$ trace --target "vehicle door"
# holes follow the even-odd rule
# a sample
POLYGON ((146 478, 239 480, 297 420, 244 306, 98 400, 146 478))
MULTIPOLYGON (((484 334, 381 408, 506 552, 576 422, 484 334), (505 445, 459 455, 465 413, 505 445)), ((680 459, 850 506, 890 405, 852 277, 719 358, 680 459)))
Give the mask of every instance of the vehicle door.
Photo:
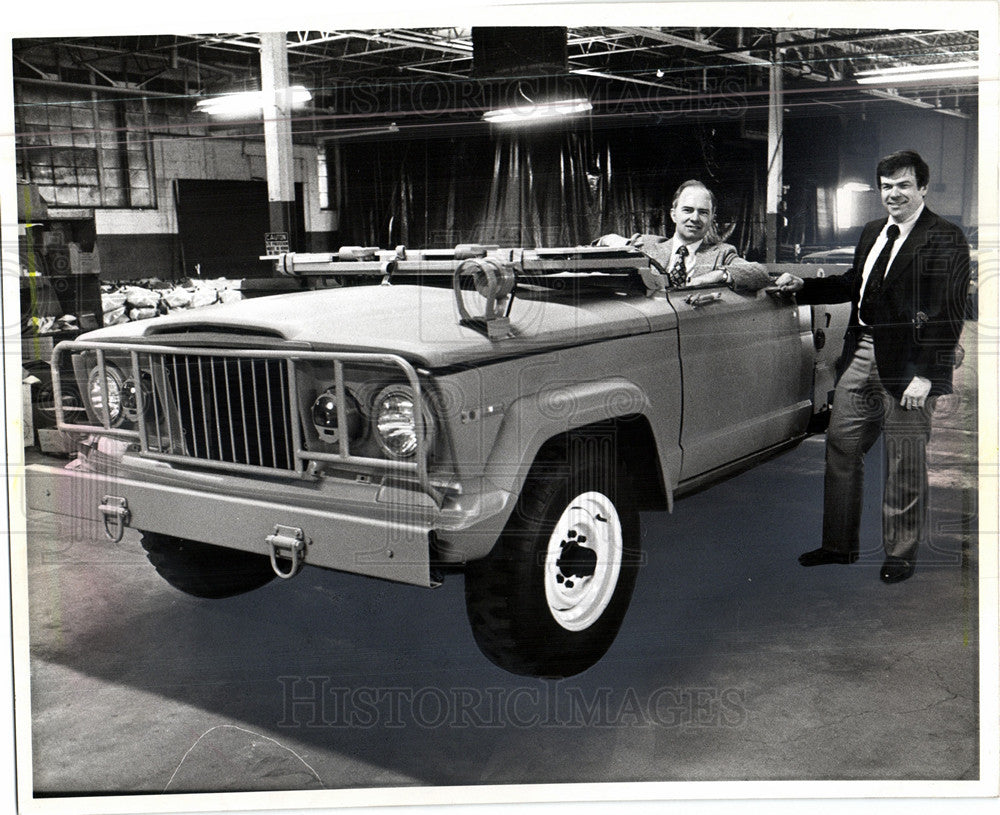
POLYGON ((762 291, 752 295, 737 294, 724 285, 706 288, 683 288, 667 292, 667 300, 677 315, 682 384, 682 420, 680 444, 682 451, 682 482, 785 442, 803 433, 812 410, 811 399, 813 356, 811 322, 808 308, 800 308, 790 299, 776 297, 762 291))

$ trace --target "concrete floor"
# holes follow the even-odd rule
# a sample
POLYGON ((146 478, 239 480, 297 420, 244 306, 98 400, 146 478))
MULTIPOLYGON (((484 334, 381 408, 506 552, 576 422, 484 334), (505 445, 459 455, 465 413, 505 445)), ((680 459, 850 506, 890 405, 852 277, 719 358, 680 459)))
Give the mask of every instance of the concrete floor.
POLYGON ((973 780, 979 778, 976 436, 974 367, 971 355, 957 374, 962 394, 940 403, 931 449, 933 539, 911 580, 890 587, 881 583, 877 496, 881 478, 877 449, 870 458, 862 560, 852 567, 800 568, 795 556, 819 543, 824 437, 810 438, 792 452, 678 503, 673 513, 643 516, 645 562, 624 627, 605 659, 581 675, 557 683, 513 677, 481 657, 468 630, 460 575, 433 591, 307 568, 299 576, 230 600, 204 601, 174 591, 148 566, 134 532, 112 545, 61 516, 29 512, 32 774, 35 796, 613 781, 870 780, 973 780))

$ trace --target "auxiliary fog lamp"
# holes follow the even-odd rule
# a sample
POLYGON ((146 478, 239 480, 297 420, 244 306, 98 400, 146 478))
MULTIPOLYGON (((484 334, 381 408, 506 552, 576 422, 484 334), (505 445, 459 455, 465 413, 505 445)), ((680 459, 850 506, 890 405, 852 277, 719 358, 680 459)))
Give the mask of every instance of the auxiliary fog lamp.
POLYGON ((121 410, 125 418, 132 423, 138 423, 140 414, 140 401, 142 409, 141 413, 144 419, 153 418, 157 411, 154 405, 155 395, 150 374, 143 371, 138 381, 132 375, 122 383, 120 390, 120 400, 121 410))
MULTIPOLYGON (((317 396, 311 408, 311 417, 315 428, 321 440, 330 444, 339 444, 342 438, 342 431, 338 409, 336 392, 334 388, 329 388, 317 396)), ((357 440, 361 435, 363 428, 363 419, 357 400, 345 390, 344 419, 347 441, 357 440)))

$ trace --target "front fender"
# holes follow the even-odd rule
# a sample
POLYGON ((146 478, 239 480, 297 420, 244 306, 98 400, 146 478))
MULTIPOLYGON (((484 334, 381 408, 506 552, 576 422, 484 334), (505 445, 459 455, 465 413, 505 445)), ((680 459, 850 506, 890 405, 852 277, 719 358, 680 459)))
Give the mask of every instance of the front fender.
POLYGON ((649 398, 640 386, 622 377, 594 381, 557 383, 543 389, 537 393, 517 399, 507 409, 484 470, 484 480, 488 489, 498 489, 519 493, 529 469, 542 445, 551 439, 580 428, 621 417, 645 414, 649 408, 649 398))
MULTIPOLYGON (((540 449, 548 442, 572 431, 613 420, 647 415, 650 404, 648 396, 639 385, 623 378, 612 378, 602 380, 553 384, 530 396, 518 398, 507 407, 483 473, 480 496, 495 498, 489 502, 491 510, 473 523, 442 531, 442 537, 447 540, 446 549, 452 553, 451 559, 473 560, 487 555, 510 517, 529 471, 540 449)), ((672 504, 673 483, 662 456, 656 456, 663 476, 668 503, 672 504)), ((658 451, 666 448, 654 436, 654 443, 658 451)))

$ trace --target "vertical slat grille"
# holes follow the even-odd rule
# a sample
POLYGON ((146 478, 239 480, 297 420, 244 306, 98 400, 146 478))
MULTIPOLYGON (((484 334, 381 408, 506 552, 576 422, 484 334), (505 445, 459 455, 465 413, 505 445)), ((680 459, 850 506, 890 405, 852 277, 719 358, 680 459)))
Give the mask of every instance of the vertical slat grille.
POLYGON ((206 357, 182 354, 163 355, 165 374, 173 392, 186 454, 203 460, 286 470, 295 469, 290 418, 286 403, 290 385, 285 360, 269 359, 206 357))
POLYGON ((413 475, 424 492, 440 506, 443 494, 430 482, 427 442, 419 440, 413 460, 399 460, 355 454, 343 436, 335 452, 312 448, 301 421, 307 407, 300 402, 301 376, 307 387, 329 387, 331 365, 339 426, 347 426, 345 364, 379 365, 394 382, 401 374, 413 394, 415 415, 423 416, 423 391, 414 366, 397 354, 344 352, 182 348, 177 346, 65 340, 53 349, 53 387, 60 394, 59 370, 64 355, 74 354, 73 366, 84 379, 88 421, 80 422, 69 420, 56 399, 57 427, 66 432, 92 434, 123 440, 142 456, 169 462, 184 461, 220 470, 314 478, 325 462, 354 465, 377 471, 413 475), (110 402, 112 368, 121 412, 113 421, 100 406, 110 402), (318 383, 311 367, 315 361, 326 372, 318 383), (96 377, 101 393, 95 396, 91 381, 96 377))

